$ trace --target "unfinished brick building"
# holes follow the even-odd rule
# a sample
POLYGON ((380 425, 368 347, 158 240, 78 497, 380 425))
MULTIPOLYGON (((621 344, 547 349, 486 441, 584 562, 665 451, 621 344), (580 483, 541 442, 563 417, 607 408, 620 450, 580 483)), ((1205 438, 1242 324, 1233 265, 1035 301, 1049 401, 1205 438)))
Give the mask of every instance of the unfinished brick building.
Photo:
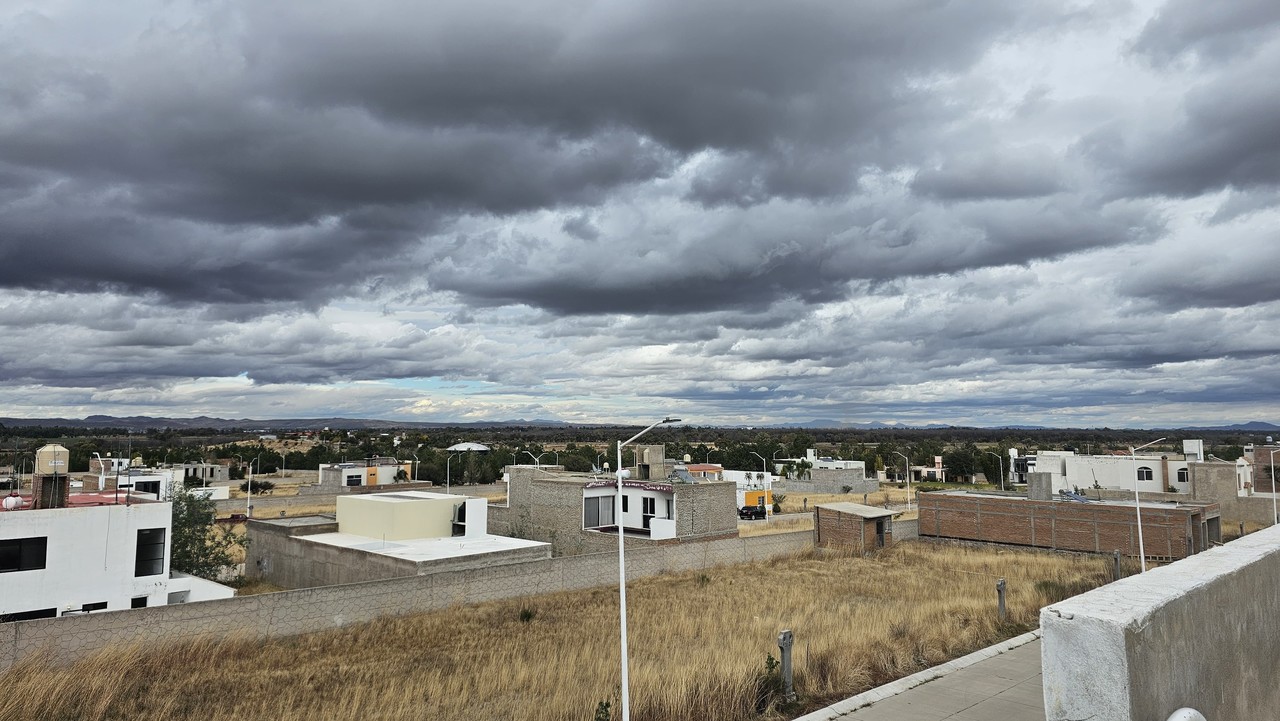
MULTIPOLYGON (((939 491, 919 494, 919 535, 1009 544, 1063 550, 1108 553, 1118 550, 1129 557, 1139 554, 1136 514, 1133 502, 1109 501, 1031 500, 1026 498, 958 491, 939 491)), ((1143 503, 1141 507, 1143 544, 1147 559, 1176 560, 1206 549, 1221 538, 1219 506, 1215 503, 1143 503)))
POLYGON ((850 502, 836 502, 814 506, 814 543, 815 547, 842 548, 861 553, 890 545, 893 538, 892 521, 893 511, 850 502))

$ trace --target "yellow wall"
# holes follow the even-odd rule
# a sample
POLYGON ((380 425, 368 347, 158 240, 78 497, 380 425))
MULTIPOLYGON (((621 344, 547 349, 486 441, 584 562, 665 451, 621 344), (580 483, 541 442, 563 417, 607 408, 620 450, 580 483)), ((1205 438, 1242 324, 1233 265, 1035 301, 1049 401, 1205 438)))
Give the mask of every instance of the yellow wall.
POLYGON ((399 499, 381 498, 375 496, 337 496, 337 517, 339 525, 339 532, 368 537, 389 540, 402 540, 418 538, 438 538, 451 536, 454 507, 466 501, 463 497, 451 498, 429 498, 399 499))
POLYGON ((767 504, 772 506, 773 500, 772 491, 756 490, 749 490, 744 492, 745 505, 750 506, 757 506, 761 505, 761 498, 767 494, 767 504))

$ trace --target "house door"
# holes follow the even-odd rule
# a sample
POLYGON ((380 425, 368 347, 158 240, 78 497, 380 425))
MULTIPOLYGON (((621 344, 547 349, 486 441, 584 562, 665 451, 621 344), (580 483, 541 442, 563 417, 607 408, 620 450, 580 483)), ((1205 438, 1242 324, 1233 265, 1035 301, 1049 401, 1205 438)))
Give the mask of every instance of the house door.
POLYGON ((885 544, 885 522, 882 518, 876 521, 876 544, 878 548, 883 548, 885 544))
POLYGON ((651 520, 656 514, 656 499, 651 497, 644 497, 642 500, 642 520, 644 529, 649 529, 651 524, 651 520))

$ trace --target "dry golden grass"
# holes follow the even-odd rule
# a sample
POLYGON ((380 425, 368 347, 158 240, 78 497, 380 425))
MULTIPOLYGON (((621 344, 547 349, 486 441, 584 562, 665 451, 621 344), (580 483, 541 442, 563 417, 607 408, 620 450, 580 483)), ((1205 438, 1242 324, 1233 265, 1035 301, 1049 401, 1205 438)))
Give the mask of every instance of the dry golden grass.
POLYGON ((767 522, 739 522, 739 536, 744 537, 759 536, 813 529, 813 519, 812 514, 807 515, 787 516, 774 516, 767 522))
POLYGON ((236 596, 246 596, 278 592, 286 590, 285 588, 270 583, 262 580, 253 580, 244 583, 236 588, 236 596))
POLYGON ((891 506, 905 505, 907 500, 907 493, 905 489, 898 489, 884 484, 881 491, 868 494, 853 493, 843 494, 806 494, 794 492, 785 493, 781 504, 782 513, 795 513, 811 510, 815 504, 842 502, 850 502, 874 506, 883 507, 887 501, 891 506))
MULTIPOLYGON (((629 586, 632 712, 637 721, 688 719, 782 719, 961 655, 1034 627, 1040 608, 1068 591, 1089 588, 1106 579, 1109 559, 908 542, 869 558, 827 557, 813 553, 761 563, 649 578, 629 586), (781 711, 767 693, 765 662, 781 629, 794 630, 796 682, 802 703, 781 711), (1007 578, 1010 618, 1002 625, 995 616, 995 578, 1007 578)), ((199 719, 203 721, 346 719, 528 719, 550 721, 589 719, 601 700, 611 700, 616 715, 619 678, 616 589, 598 589, 467 606, 284 639, 189 643, 149 652, 136 648, 118 649, 66 667, 51 666, 41 659, 26 660, 5 674, 7 692, 0 696, 0 719, 199 719)))

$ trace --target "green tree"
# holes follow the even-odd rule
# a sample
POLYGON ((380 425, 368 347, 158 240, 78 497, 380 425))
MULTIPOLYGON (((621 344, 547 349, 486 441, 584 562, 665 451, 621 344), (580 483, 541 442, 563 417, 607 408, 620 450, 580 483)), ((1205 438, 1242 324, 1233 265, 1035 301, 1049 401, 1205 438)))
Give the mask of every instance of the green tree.
POLYGON ((251 491, 253 495, 257 495, 267 493, 274 490, 275 484, 271 481, 263 479, 255 479, 251 481, 247 480, 238 487, 243 492, 248 493, 251 491), (250 489, 250 484, 253 487, 250 489))
POLYGON ((233 547, 244 546, 245 542, 228 527, 216 527, 214 522, 216 505, 212 499, 189 490, 182 484, 173 484, 168 500, 172 505, 172 520, 171 569, 204 578, 216 580, 222 570, 233 565, 231 554, 233 547))

